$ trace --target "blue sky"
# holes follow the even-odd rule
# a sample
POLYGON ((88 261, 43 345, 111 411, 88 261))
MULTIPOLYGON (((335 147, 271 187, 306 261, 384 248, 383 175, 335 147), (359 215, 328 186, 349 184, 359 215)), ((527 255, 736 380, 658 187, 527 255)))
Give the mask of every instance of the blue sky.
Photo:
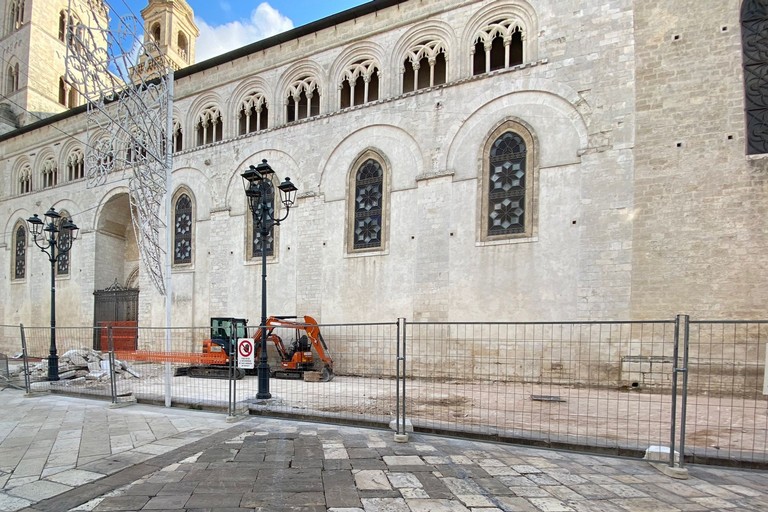
MULTIPOLYGON (((195 12, 196 21, 201 32, 196 45, 197 61, 201 61, 261 39, 326 17, 367 2, 366 0, 186 0, 195 12)), ((148 0, 106 0, 113 10, 121 15, 129 11, 139 17, 141 10, 148 4, 148 0)))

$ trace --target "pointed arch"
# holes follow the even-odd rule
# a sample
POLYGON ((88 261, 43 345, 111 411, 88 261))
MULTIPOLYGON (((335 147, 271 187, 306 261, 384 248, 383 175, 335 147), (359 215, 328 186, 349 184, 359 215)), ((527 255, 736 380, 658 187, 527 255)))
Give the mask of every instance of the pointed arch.
POLYGON ((346 244, 348 253, 380 252, 386 249, 388 237, 388 232, 390 175, 389 164, 380 151, 370 148, 362 152, 354 161, 350 169, 348 179, 348 206, 347 237, 346 244))
POLYGON ((203 108, 198 115, 195 124, 195 142, 197 147, 221 141, 223 138, 223 117, 220 109, 217 103, 210 103, 203 108))
POLYGON ((481 201, 480 241, 492 241, 516 238, 527 238, 533 236, 537 219, 537 151, 535 137, 528 127, 519 121, 510 119, 503 122, 490 133, 482 150, 482 158, 483 166, 479 193, 481 201))
POLYGON ((406 93, 443 84, 451 80, 455 74, 450 67, 450 56, 455 45, 455 36, 451 27, 441 22, 428 22, 414 27, 401 37, 399 42, 395 46, 393 56, 396 60, 391 67, 398 70, 400 78, 400 93, 406 93))
POLYGON ((12 241, 13 247, 13 252, 11 260, 11 270, 12 280, 22 280, 26 278, 26 262, 28 238, 27 226, 25 220, 19 219, 15 224, 13 230, 13 237, 12 241))
POLYGON ((172 201, 173 207, 174 228, 173 235, 173 266, 188 266, 192 264, 194 260, 194 233, 196 220, 194 195, 185 187, 181 187, 174 193, 172 201))
POLYGON ((289 123, 295 121, 312 117, 321 113, 321 97, 325 90, 323 85, 325 73, 321 67, 310 61, 305 61, 296 64, 282 76, 276 89, 277 93, 278 103, 284 106, 283 110, 284 122, 289 123))
POLYGON ((85 159, 83 150, 79 147, 75 147, 68 153, 66 158, 67 180, 70 181, 74 181, 82 179, 85 177, 85 159))
POLYGON ((468 66, 462 70, 462 74, 480 74, 534 61, 538 58, 538 18, 536 12, 530 4, 524 0, 508 0, 503 2, 496 2, 491 5, 481 9, 469 19, 461 41, 461 52, 466 52, 467 58, 461 58, 462 66, 468 66))

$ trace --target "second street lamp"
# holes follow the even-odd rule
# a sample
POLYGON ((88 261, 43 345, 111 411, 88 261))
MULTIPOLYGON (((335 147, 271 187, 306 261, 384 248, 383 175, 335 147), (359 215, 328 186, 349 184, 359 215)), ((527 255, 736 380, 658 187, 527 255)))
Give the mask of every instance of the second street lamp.
POLYGON ((67 255, 77 237, 78 228, 70 219, 63 217, 52 207, 44 214, 45 222, 35 214, 27 220, 34 241, 38 248, 47 255, 50 263, 51 274, 50 325, 50 343, 48 365, 48 381, 59 381, 58 368, 58 360, 55 329, 56 325, 56 264, 67 255))
POLYGON ((286 219, 295 200, 297 189, 287 176, 279 186, 273 183, 275 176, 274 170, 268 165, 266 158, 257 166, 251 166, 241 175, 252 216, 254 231, 258 230, 261 243, 262 277, 261 331, 260 352, 259 363, 257 368, 258 376, 258 384, 257 399, 271 399, 269 388, 270 369, 267 356, 267 287, 266 278, 267 240, 271 229, 286 219), (274 205, 275 186, 279 189, 280 200, 286 210, 282 216, 277 215, 274 205))

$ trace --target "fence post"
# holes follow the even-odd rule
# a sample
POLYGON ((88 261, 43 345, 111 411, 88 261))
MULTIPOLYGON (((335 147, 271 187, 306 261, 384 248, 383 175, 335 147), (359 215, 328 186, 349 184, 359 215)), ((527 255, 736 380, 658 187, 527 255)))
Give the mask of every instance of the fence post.
POLYGON ((20 329, 22 349, 23 361, 23 366, 25 385, 26 394, 29 395, 31 394, 31 387, 29 367, 28 354, 25 335, 25 332, 23 324, 20 324, 20 329))
POLYGON ((406 320, 403 318, 398 318, 397 325, 397 348, 396 371, 396 433, 394 437, 394 441, 403 443, 408 441, 408 436, 406 428, 406 326, 406 320))
POLYGON ((673 468, 675 464, 676 432, 677 428, 677 405, 678 369, 679 344, 680 332, 680 323, 681 315, 675 316, 674 331, 673 358, 671 398, 671 413, 670 434, 669 467, 673 468))
POLYGON ((115 375, 115 367, 114 345, 112 325, 107 326, 108 346, 108 357, 110 377, 110 386, 112 398, 112 404, 115 404, 117 401, 117 397, 115 375))
POLYGON ((689 319, 688 315, 677 315, 675 319, 673 362, 671 415, 669 459, 668 466, 662 466, 662 472, 671 477, 679 479, 688 479, 687 469, 683 468, 685 428, 685 416, 687 385, 687 366, 688 362, 687 353, 689 319), (683 373, 683 382, 681 410, 680 451, 676 461, 677 416, 678 384, 678 373, 683 373), (683 323, 683 365, 680 367, 680 335, 681 319, 683 323))
POLYGON ((680 442, 680 448, 679 467, 684 469, 686 426, 686 415, 688 392, 688 376, 690 320, 689 315, 683 315, 683 366, 679 370, 683 375, 681 409, 680 442))

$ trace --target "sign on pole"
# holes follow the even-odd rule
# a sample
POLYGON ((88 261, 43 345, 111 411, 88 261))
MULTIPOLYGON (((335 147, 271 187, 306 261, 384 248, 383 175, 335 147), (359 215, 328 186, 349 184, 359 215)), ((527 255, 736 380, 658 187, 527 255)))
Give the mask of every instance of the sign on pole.
POLYGON ((243 369, 255 369, 254 338, 239 338, 237 341, 238 358, 237 359, 237 367, 243 369))

